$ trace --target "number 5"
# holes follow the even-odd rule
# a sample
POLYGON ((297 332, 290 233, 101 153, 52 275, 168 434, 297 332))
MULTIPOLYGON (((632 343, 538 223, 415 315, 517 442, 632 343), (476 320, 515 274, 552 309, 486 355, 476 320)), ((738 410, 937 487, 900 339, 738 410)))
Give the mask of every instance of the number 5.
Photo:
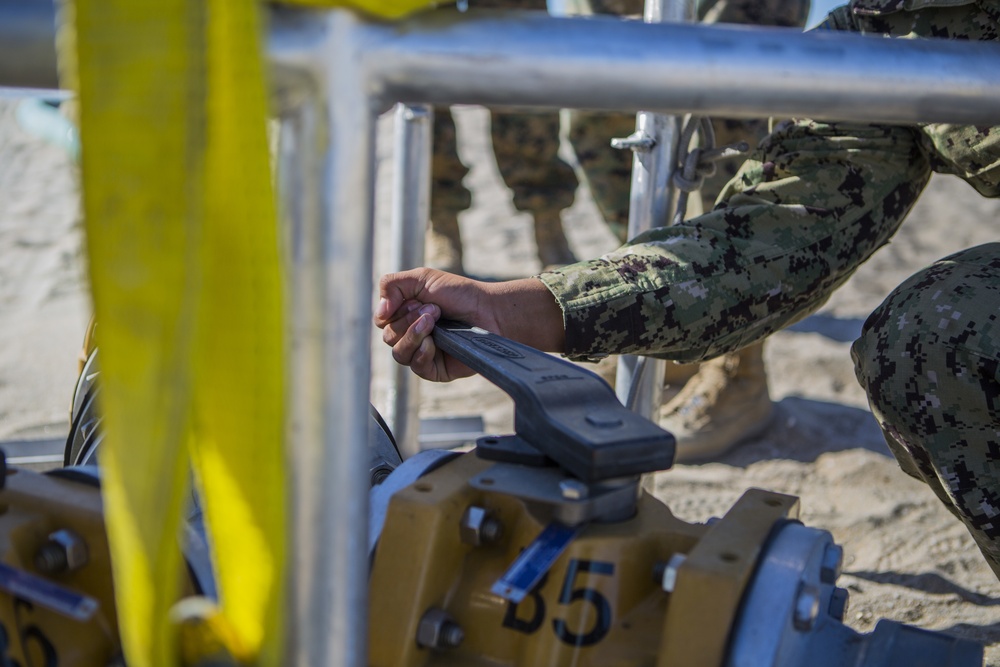
POLYGON ((577 634, 570 631, 564 619, 553 619, 553 629, 560 640, 567 644, 580 647, 593 645, 601 641, 610 630, 612 619, 612 609, 606 598, 598 592, 589 588, 573 588, 578 572, 589 572, 602 575, 612 575, 614 571, 614 564, 606 562, 573 559, 569 563, 558 602, 562 604, 568 604, 581 599, 593 605, 596 610, 597 617, 593 628, 585 634, 577 634))

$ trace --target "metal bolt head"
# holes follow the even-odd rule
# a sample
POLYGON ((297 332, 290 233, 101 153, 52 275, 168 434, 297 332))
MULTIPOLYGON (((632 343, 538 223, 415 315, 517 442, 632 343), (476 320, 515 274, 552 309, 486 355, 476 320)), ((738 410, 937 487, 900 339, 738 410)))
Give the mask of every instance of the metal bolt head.
POLYGON ((374 487, 382 483, 391 473, 393 469, 385 465, 380 465, 370 469, 370 486, 374 487))
POLYGON ((811 630, 819 613, 820 603, 820 590, 812 584, 802 583, 797 596, 793 613, 793 623, 795 628, 801 631, 807 631, 811 630))
POLYGON ((831 595, 828 611, 831 617, 839 621, 843 621, 849 606, 849 593, 846 589, 840 588, 836 588, 831 595))
POLYGON ((88 562, 89 554, 86 542, 76 533, 67 529, 62 529, 49 535, 47 540, 39 550, 35 557, 35 565, 40 571, 49 574, 65 571, 73 571, 82 567, 88 562))
POLYGON ((484 508, 472 505, 467 508, 460 521, 460 538, 464 543, 477 546, 494 543, 502 537, 503 529, 500 521, 484 508))
POLYGON ((450 648, 458 647, 464 641, 464 632, 461 627, 454 623, 447 621, 442 629, 441 638, 442 646, 450 648))
POLYGON ((627 137, 621 138, 613 138, 610 143, 613 148, 620 150, 631 150, 638 153, 646 153, 651 151, 655 146, 657 141, 643 131, 638 130, 627 137))
POLYGON ((464 633, 461 628, 446 611, 436 608, 431 608, 424 613, 418 625, 416 641, 420 647, 437 649, 458 647, 464 639, 464 633))
POLYGON ((676 586, 677 576, 680 566, 686 561, 686 554, 680 553, 676 553, 671 556, 663 570, 662 578, 659 583, 665 592, 673 592, 676 586))
POLYGON ((563 498, 570 500, 581 500, 586 499, 589 495, 589 489, 587 485, 580 480, 571 478, 560 481, 559 486, 563 498))
POLYGON ((841 573, 841 569, 844 555, 843 548, 836 544, 830 543, 826 548, 823 555, 821 564, 820 577, 822 583, 827 584, 834 584, 841 573))

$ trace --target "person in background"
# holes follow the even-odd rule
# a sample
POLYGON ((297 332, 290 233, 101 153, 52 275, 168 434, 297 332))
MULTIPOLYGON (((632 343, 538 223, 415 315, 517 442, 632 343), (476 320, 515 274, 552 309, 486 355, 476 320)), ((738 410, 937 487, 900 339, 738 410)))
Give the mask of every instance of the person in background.
MULTIPOLYGON (((930 123, 908 126, 801 120, 783 122, 764 140, 723 191, 714 210, 677 225, 648 231, 608 255, 524 279, 488 285, 426 268, 383 277, 375 319, 396 359, 427 379, 443 381, 469 374, 469 369, 436 349, 430 334, 439 316, 465 321, 539 348, 582 360, 604 353, 650 354, 685 361, 698 361, 729 353, 759 341, 815 311, 878 249, 889 242, 934 172, 958 175, 983 196, 1000 198, 1000 128, 930 123)), ((904 471, 925 483, 968 529, 995 573, 1000 577, 1000 261, 1000 243, 988 243, 943 258, 900 284, 866 321, 851 351, 857 375, 889 446, 904 471)), ((890 37, 996 41, 1000 38, 1000 4, 979 0, 855 0, 831 13, 818 28, 890 37)))
MULTIPOLYGON (((532 213, 538 256, 544 270, 576 262, 562 228, 561 212, 572 205, 579 181, 586 182, 604 219, 622 244, 626 239, 632 160, 632 152, 612 149, 610 139, 629 136, 635 129, 635 114, 571 111, 568 135, 579 166, 577 170, 559 156, 560 118, 558 112, 527 112, 491 111, 491 138, 500 174, 512 192, 515 208, 532 213)), ((705 460, 719 455, 739 442, 760 434, 770 423, 774 410, 769 395, 762 343, 699 364, 667 364, 666 382, 673 387, 683 387, 660 409, 660 423, 677 436, 679 461, 705 460)), ((435 109, 430 230, 428 234, 428 265, 456 274, 465 274, 458 216, 471 205, 471 193, 461 184, 468 171, 457 156, 455 123, 448 109, 435 109)), ((809 14, 810 0, 704 0, 698 4, 698 21, 803 28, 809 14)), ((733 145, 743 142, 753 146, 768 133, 768 120, 721 120, 712 121, 717 145, 733 145)), ((717 162, 715 175, 707 179, 700 191, 702 210, 711 210, 720 191, 743 161, 742 155, 717 162)), ((642 18, 643 0, 590 0, 589 13, 642 18)), ((470 0, 472 8, 546 10, 546 0, 470 0)))

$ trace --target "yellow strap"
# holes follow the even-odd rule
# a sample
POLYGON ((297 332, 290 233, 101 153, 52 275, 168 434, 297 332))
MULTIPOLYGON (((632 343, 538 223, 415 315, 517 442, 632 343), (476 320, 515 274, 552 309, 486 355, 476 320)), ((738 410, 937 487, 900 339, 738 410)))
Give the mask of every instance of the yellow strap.
POLYGON ((101 331, 102 403, 108 436, 102 452, 109 534, 113 550, 119 620, 130 666, 175 665, 174 633, 166 618, 177 597, 181 567, 177 539, 192 456, 202 491, 217 568, 223 613, 239 638, 239 652, 257 656, 260 664, 280 665, 285 541, 285 496, 282 440, 284 399, 281 283, 266 137, 266 101, 260 54, 260 30, 257 2, 224 0, 160 0, 153 4, 124 0, 76 0, 84 204, 92 288, 101 331))
POLYGON ((411 14, 437 5, 448 4, 455 0, 313 0, 284 0, 289 4, 294 4, 318 7, 346 7, 356 9, 378 18, 387 19, 399 19, 411 14))
MULTIPOLYGON (((260 11, 257 0, 68 0, 63 24, 75 27, 76 69, 62 64, 68 83, 79 90, 82 178, 91 286, 101 332, 102 406, 107 436, 101 458, 120 627, 129 667, 177 665, 176 629, 168 621, 169 610, 178 598, 182 565, 177 542, 192 466, 203 498, 221 597, 222 618, 205 627, 227 627, 227 648, 245 662, 268 666, 281 664, 286 536, 282 277, 266 137, 266 89, 262 64, 260 11)), ((435 4, 426 0, 300 0, 300 4, 354 7, 383 18, 394 18, 435 4)), ((74 32, 62 31, 61 47, 72 53, 74 32)))

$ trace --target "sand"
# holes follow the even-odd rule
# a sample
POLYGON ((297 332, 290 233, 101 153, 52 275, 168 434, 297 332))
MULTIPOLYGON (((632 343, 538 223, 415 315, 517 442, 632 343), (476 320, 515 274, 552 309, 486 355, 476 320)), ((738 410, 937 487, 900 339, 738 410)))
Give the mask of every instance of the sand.
MULTIPOLYGON (((1000 585, 964 529, 925 486, 901 473, 886 447, 854 376, 848 348, 865 317, 905 277, 937 258, 972 245, 994 240, 1000 202, 985 200, 959 180, 936 176, 892 244, 880 250, 818 313, 770 339, 766 348, 771 390, 778 412, 769 430, 714 463, 678 466, 656 476, 656 493, 680 517, 695 522, 723 514, 747 488, 756 487, 800 496, 804 524, 830 531, 846 553, 841 585, 851 592, 847 623, 859 631, 869 632, 882 617, 975 639, 987 644, 987 664, 1000 665, 1000 585)), ((83 258, 78 195, 71 162, 62 150, 26 133, 15 120, 16 100, 0 99, 0 322, 0 440, 57 439, 66 436, 68 406, 77 370, 77 355, 90 310, 83 258)), ((458 113, 461 155, 471 168, 467 183, 474 193, 473 207, 461 217, 468 265, 484 276, 509 279, 538 271, 529 215, 516 213, 490 154, 487 131, 488 113, 467 107, 458 113)), ((480 416, 491 433, 512 432, 511 402, 496 389, 478 377, 446 385, 421 384, 421 416, 480 416)), ((564 219, 572 246, 581 259, 614 247, 584 187, 564 219)), ((387 267, 391 120, 380 124, 377 250, 377 273, 387 267)), ((373 338, 373 402, 383 410, 390 352, 373 338)))

